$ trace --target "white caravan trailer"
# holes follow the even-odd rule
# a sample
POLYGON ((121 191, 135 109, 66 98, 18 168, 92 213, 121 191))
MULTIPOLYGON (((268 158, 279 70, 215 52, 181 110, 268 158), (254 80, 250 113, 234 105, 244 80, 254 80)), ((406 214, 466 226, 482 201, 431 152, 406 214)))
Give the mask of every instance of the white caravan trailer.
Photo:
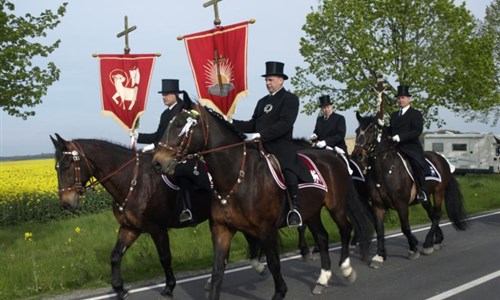
POLYGON ((455 173, 500 173, 500 136, 496 136, 492 133, 483 134, 475 133, 430 133, 425 135, 424 140, 424 150, 429 151, 433 151, 441 153, 447 157, 450 162, 456 167, 455 173))

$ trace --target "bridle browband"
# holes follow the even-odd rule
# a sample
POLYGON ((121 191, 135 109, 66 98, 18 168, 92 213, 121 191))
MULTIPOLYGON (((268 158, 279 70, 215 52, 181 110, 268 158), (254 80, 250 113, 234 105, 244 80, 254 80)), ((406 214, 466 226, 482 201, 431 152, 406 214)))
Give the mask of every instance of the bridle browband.
POLYGON ((137 180, 139 168, 139 158, 142 152, 136 153, 135 157, 134 157, 115 170, 99 180, 96 179, 93 175, 94 166, 92 164, 87 158, 83 151, 82 147, 75 141, 70 141, 69 144, 75 150, 67 151, 63 151, 61 156, 56 164, 59 188, 60 193, 68 191, 75 190, 78 195, 82 195, 87 191, 99 183, 101 183, 113 176, 134 161, 136 162, 133 177, 129 191, 126 197, 121 205, 115 201, 115 205, 117 205, 120 212, 123 212, 126 205, 137 183, 137 180), (74 163, 74 182, 73 186, 66 188, 60 188, 60 181, 59 165, 61 160, 67 155, 71 155, 74 163), (81 178, 80 155, 84 160, 89 172, 90 184, 86 185, 87 182, 83 183, 81 178), (92 180, 93 177, 96 180, 92 180))

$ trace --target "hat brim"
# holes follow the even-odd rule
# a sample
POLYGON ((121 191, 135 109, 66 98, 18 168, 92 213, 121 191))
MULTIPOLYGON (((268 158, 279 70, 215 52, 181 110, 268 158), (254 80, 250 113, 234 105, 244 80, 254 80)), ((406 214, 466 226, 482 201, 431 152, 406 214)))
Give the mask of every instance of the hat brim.
POLYGON ((413 95, 409 94, 397 94, 395 97, 405 96, 410 97, 413 95))
POLYGON ((284 80, 287 80, 288 78, 289 77, 285 74, 277 74, 271 73, 273 74, 265 74, 261 76, 263 77, 274 76, 278 76, 284 78, 284 80))
POLYGON ((164 94, 179 94, 183 92, 181 91, 160 91, 157 93, 164 94))

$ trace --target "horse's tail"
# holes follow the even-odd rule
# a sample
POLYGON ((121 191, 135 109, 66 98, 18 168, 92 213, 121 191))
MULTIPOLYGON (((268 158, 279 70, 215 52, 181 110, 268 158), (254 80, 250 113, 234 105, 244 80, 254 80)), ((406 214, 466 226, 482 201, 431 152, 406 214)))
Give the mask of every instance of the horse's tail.
POLYGON ((373 227, 374 222, 373 221, 372 215, 367 205, 363 203, 356 189, 352 178, 349 178, 349 181, 347 205, 348 215, 350 220, 359 239, 359 243, 362 256, 363 260, 366 260, 368 256, 368 252, 374 230, 373 227))
POLYGON ((469 225, 467 219, 463 203, 464 203, 463 196, 460 190, 459 185, 455 177, 452 174, 451 178, 446 187, 445 196, 445 204, 448 216, 453 225, 455 229, 463 231, 467 229, 469 225))

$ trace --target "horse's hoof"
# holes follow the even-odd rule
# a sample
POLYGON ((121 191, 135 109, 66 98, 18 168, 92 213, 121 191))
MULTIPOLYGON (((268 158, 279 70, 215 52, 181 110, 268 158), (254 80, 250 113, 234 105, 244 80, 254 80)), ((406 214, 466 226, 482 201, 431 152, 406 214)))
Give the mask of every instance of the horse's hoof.
POLYGON ((434 244, 433 249, 436 251, 438 251, 442 249, 442 244, 440 243, 438 244, 434 244))
POLYGON ((370 264, 370 267, 376 269, 381 268, 383 265, 384 260, 383 257, 377 254, 376 256, 372 258, 372 260, 370 264))
POLYGON ((310 260, 315 261, 319 259, 320 258, 320 254, 317 252, 312 252, 310 255, 310 260))
POLYGON ((409 250, 408 253, 408 258, 411 260, 415 260, 419 258, 420 257, 420 253, 418 249, 415 251, 413 251, 409 250))
POLYGON ((433 253, 434 251, 434 247, 427 247, 429 248, 424 248, 422 249, 422 253, 425 255, 429 255, 433 253))
POLYGON ((166 288, 161 292, 160 297, 156 298, 159 299, 173 299, 173 292, 170 288, 166 288))
POLYGON ((345 277, 350 284, 351 282, 351 284, 355 282, 357 278, 357 274, 356 270, 353 269, 350 275, 346 277, 345 277))
POLYGON ((204 290, 207 291, 209 291, 211 288, 211 277, 209 277, 206 282, 204 286, 204 290))
POLYGON ((312 291, 312 294, 317 295, 325 294, 327 290, 327 286, 322 285, 320 284, 316 284, 312 291))
POLYGON ((123 300, 121 299, 126 299, 129 295, 128 291, 123 291, 119 293, 117 293, 117 299, 123 300))
POLYGON ((171 293, 170 295, 166 294, 165 295, 161 294, 157 299, 158 300, 170 300, 174 299, 173 295, 171 293))

